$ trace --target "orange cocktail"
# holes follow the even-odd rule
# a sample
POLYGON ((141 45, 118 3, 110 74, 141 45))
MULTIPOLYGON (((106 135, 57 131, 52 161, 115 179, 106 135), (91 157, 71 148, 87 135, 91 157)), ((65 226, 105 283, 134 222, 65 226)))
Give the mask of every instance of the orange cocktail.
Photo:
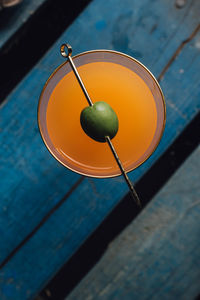
MULTIPOLYGON (((141 64, 129 57, 115 52, 106 51, 86 52, 84 63, 80 63, 82 57, 77 57, 77 69, 93 102, 102 101, 109 103, 116 113, 119 121, 119 129, 117 134, 112 141, 123 165, 126 171, 134 169, 149 157, 157 145, 162 134, 165 117, 165 109, 162 94, 157 83, 150 73, 141 64), (141 77, 141 70, 143 73, 141 77)), ((97 142, 86 135, 81 127, 80 120, 80 116, 82 109, 88 105, 84 95, 73 73, 65 63, 55 74, 50 80, 57 80, 56 84, 49 82, 50 87, 45 107, 45 117, 43 121, 46 132, 47 139, 43 136, 46 143, 53 155, 62 163, 73 170, 86 175, 98 177, 106 177, 119 175, 120 171, 107 144, 97 142), (65 73, 60 70, 65 67, 65 73), (60 71, 60 77, 57 75, 60 71)), ((45 97, 43 93, 41 99, 45 97)), ((74 60, 76 64, 76 56, 74 60)))

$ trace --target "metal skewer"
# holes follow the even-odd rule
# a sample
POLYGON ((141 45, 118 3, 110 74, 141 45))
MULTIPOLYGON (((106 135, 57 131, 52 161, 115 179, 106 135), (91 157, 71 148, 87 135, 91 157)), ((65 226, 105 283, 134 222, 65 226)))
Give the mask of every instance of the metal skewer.
MULTIPOLYGON (((93 103, 87 91, 81 78, 73 61, 71 57, 72 51, 72 47, 68 44, 63 44, 60 49, 61 53, 62 56, 66 58, 67 58, 74 73, 85 96, 87 100, 89 105, 91 106, 94 104, 93 103), (68 53, 65 52, 65 48, 67 48, 68 52, 68 53)), ((105 139, 109 146, 117 163, 124 178, 130 190, 131 194, 132 197, 138 206, 141 207, 141 203, 139 198, 127 174, 121 162, 113 145, 109 136, 105 136, 105 139)))
POLYGON ((126 172, 121 162, 113 145, 111 141, 109 136, 107 136, 105 137, 108 144, 118 165, 127 184, 130 190, 131 194, 132 197, 138 206, 141 207, 141 203, 139 198, 126 172))
POLYGON ((91 99, 86 89, 78 72, 76 66, 75 66, 73 61, 71 57, 72 51, 72 47, 68 44, 63 44, 60 49, 62 57, 68 58, 68 60, 73 71, 76 77, 83 92, 87 100, 89 105, 92 106, 93 104, 91 99), (66 54, 65 49, 66 47, 68 50, 68 54, 66 54))

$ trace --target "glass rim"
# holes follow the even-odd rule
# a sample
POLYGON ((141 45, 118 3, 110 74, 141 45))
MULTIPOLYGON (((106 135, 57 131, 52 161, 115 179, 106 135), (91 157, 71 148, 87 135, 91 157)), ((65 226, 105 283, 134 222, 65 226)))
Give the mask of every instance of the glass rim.
MULTIPOLYGON (((160 142, 164 132, 166 121, 166 105, 164 95, 160 86, 156 78, 155 77, 147 67, 139 61, 131 56, 121 52, 113 50, 103 49, 97 49, 95 50, 91 50, 82 52, 73 56, 72 55, 72 59, 76 59, 77 58, 88 54, 97 53, 108 53, 120 55, 127 58, 131 60, 135 63, 139 65, 148 73, 155 83, 161 95, 162 102, 163 106, 163 113, 164 115, 162 125, 162 129, 160 133, 159 137, 154 146, 151 152, 139 163, 135 166, 125 171, 128 173, 134 170, 140 166, 149 159, 152 154, 154 153, 160 142)), ((50 153, 58 162, 68 169, 80 175, 81 175, 93 178, 112 178, 120 176, 121 174, 120 169, 119 172, 113 175, 97 175, 87 174, 87 172, 84 172, 78 171, 69 166, 58 158, 49 145, 46 140, 43 133, 41 124, 40 115, 40 111, 42 99, 45 90, 47 86, 50 81, 54 76, 64 65, 70 63, 66 60, 54 70, 46 81, 40 94, 37 110, 37 120, 40 133, 43 142, 50 153)))

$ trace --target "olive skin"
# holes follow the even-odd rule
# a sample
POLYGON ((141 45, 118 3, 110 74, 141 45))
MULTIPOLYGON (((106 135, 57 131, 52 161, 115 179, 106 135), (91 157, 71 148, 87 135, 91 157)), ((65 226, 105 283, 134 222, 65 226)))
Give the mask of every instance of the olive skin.
POLYGON ((103 101, 97 101, 99 102, 95 102, 92 106, 88 106, 83 109, 80 116, 80 121, 82 128, 84 131, 88 136, 96 141, 101 142, 106 142, 105 137, 105 136, 109 136, 111 140, 117 133, 119 125, 118 118, 116 114, 109 104, 103 101))

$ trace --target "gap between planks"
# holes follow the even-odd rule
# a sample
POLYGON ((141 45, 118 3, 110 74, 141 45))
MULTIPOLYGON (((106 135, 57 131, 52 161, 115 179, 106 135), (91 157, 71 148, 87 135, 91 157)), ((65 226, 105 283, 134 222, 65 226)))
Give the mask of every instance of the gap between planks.
POLYGON ((41 58, 46 52, 56 41, 66 29, 77 17, 82 11, 92 0, 76 0, 70 3, 70 11, 68 2, 64 0, 46 0, 28 19, 24 24, 23 22, 17 30, 0 49, 0 64, 1 68, 0 77, 1 86, 0 93, 0 103, 4 103, 8 95, 41 58), (10 72, 10 68, 12 68, 12 72, 10 72), (51 20, 51 22, 47 21, 51 20))

